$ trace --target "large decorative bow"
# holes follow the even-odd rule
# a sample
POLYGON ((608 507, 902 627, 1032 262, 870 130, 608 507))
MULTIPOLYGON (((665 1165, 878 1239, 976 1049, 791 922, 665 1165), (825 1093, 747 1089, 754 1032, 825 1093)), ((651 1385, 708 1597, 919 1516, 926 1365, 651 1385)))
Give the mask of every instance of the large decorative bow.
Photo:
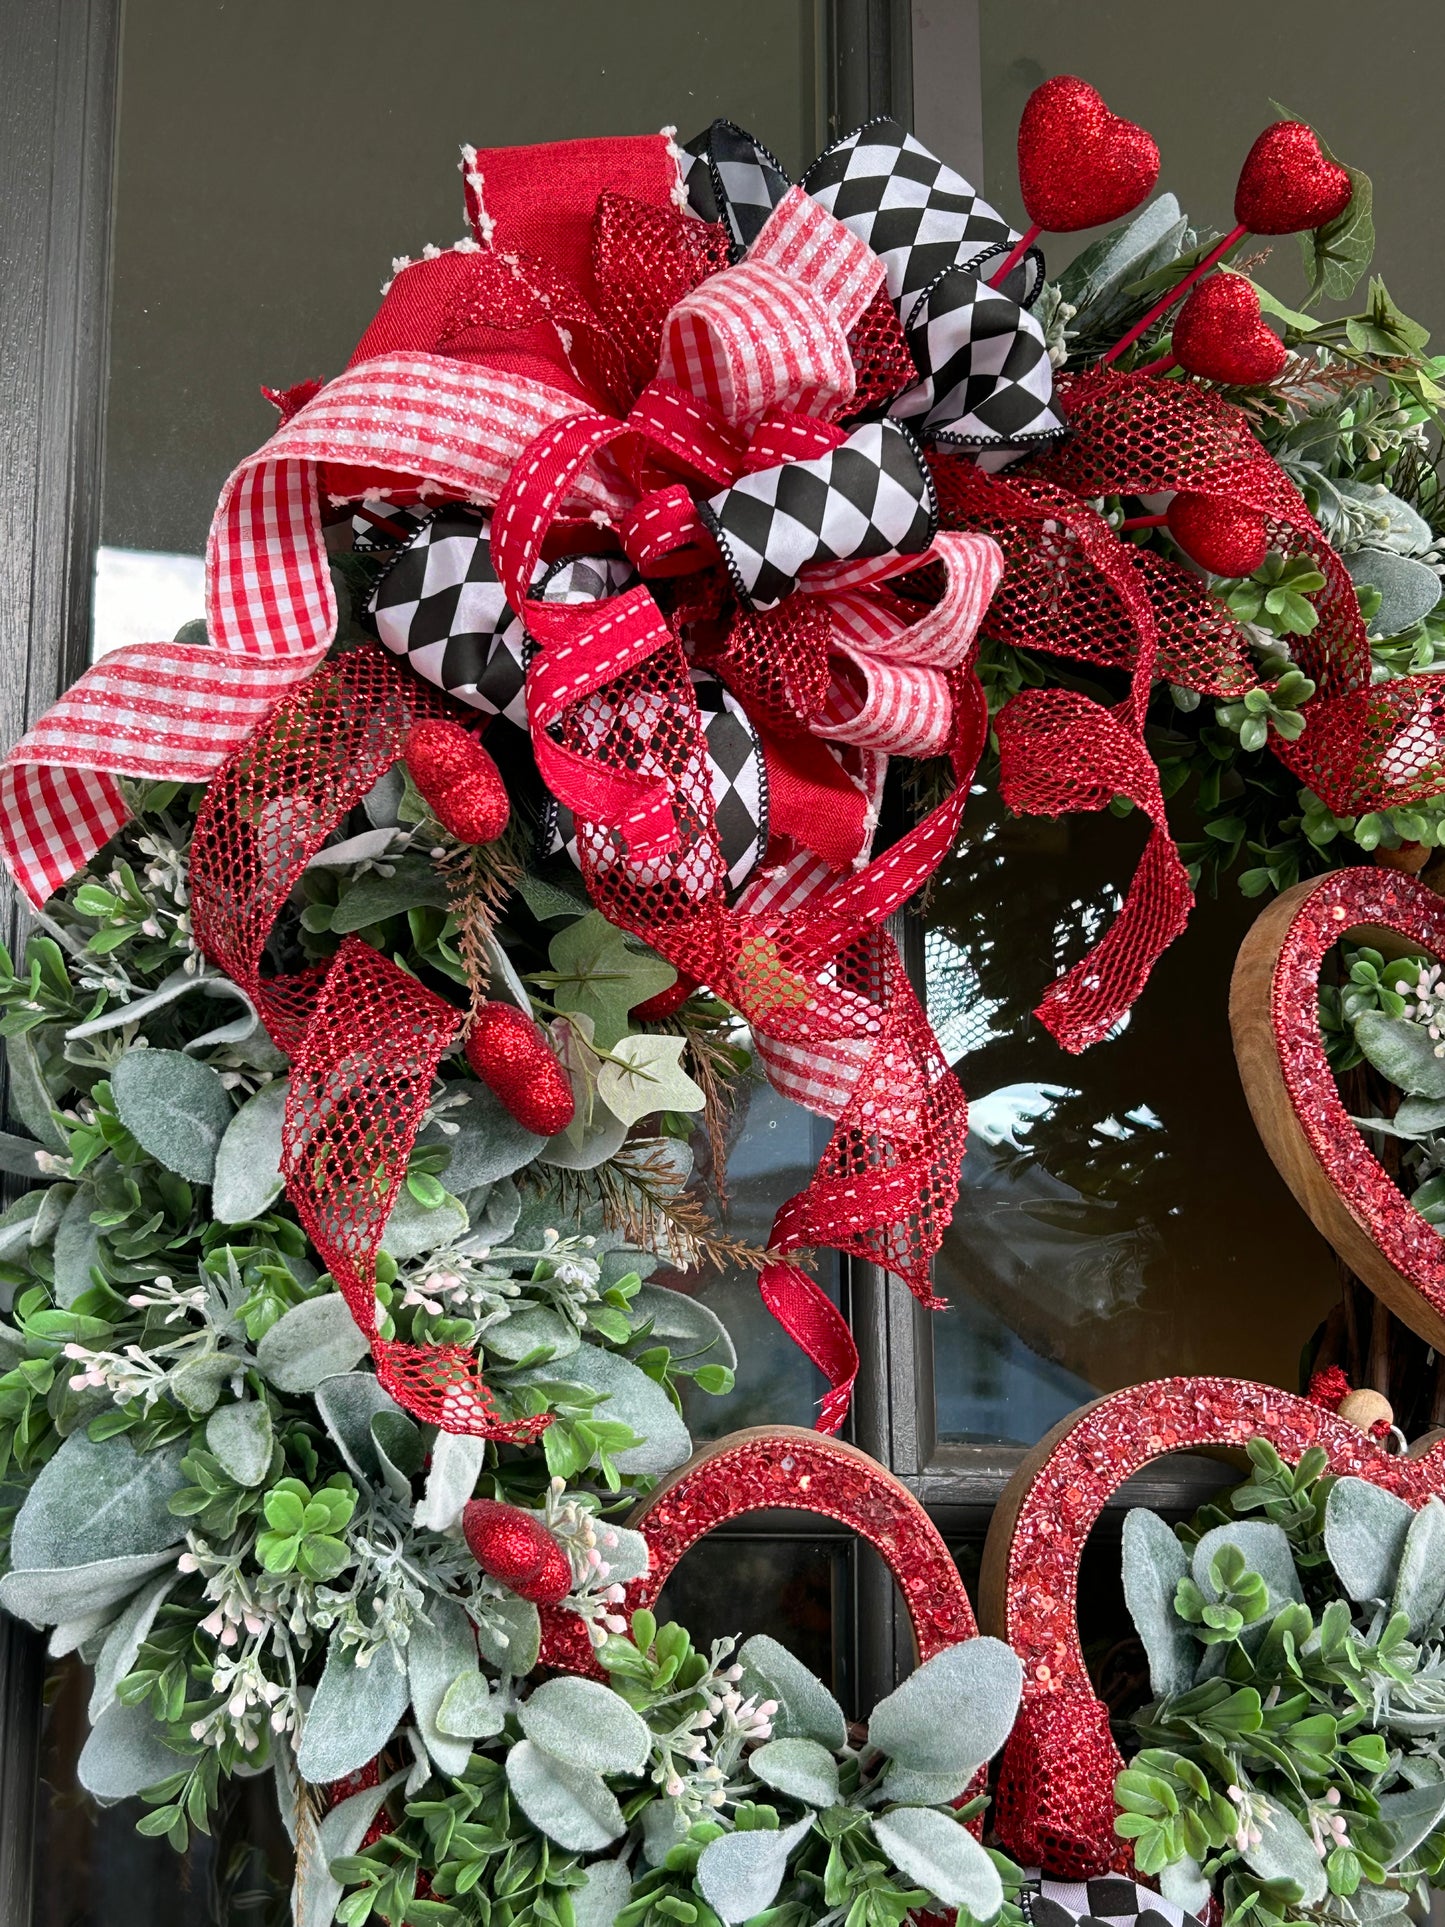
POLYGON ((819 1174, 779 1212, 764 1295, 833 1382, 822 1423, 841 1424, 856 1354, 836 1308, 785 1254, 826 1243, 892 1268, 922 1297, 956 1188, 965 1105, 882 926, 952 846, 987 721, 970 656, 1002 559, 988 535, 937 532, 932 482, 907 425, 1006 462, 1060 432, 1039 328, 1009 294, 983 289, 975 269, 1014 238, 969 188, 890 123, 876 123, 828 151, 800 188, 768 178, 759 221, 745 220, 718 129, 691 160, 666 137, 466 155, 473 240, 402 268, 346 373, 303 403, 225 485, 207 553, 208 648, 148 644, 105 657, 12 752, 0 773, 6 856, 37 903, 126 820, 119 776, 214 778, 192 857, 197 938, 254 996, 294 1066, 286 1130, 287 1185, 309 1231, 376 1346, 379 1375, 404 1406, 451 1429, 505 1433, 468 1358, 375 1339, 374 1252, 414 1136, 432 1067, 455 1040, 459 1017, 360 945, 344 945, 323 984, 263 980, 260 953, 298 865, 391 758, 430 697, 366 650, 317 672, 336 626, 321 501, 478 507, 469 580, 492 593, 479 652, 476 609, 431 642, 387 636, 427 679, 484 708, 491 669, 525 669, 525 714, 542 780, 573 815, 584 876, 599 908, 739 1008, 778 1087, 836 1120, 819 1174), (704 659, 743 703, 769 748, 774 835, 766 863, 740 895, 722 859, 691 661, 704 659), (886 754, 949 754, 955 790, 876 862, 866 863, 886 754), (566 593, 547 592, 556 559, 589 554, 566 593), (705 187, 726 226, 677 211, 705 187), (281 752, 300 732, 318 738, 303 768, 281 752), (367 1170, 346 1174, 353 1144, 369 1146, 367 1170))

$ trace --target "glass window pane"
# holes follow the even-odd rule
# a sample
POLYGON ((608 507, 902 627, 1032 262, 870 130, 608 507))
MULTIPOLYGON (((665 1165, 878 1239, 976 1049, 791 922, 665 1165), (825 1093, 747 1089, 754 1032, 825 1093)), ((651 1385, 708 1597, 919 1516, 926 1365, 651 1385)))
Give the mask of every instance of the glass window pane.
POLYGON ((931 1010, 970 1099, 970 1133, 958 1207, 937 1264, 937 1286, 952 1308, 934 1320, 937 1429, 944 1440, 1032 1443, 1066 1411, 1103 1390, 1177 1372, 1221 1372, 1293 1386, 1301 1347, 1339 1292, 1332 1252, 1301 1216, 1262 1148, 1243 1099, 1230 1042, 1226 1002, 1235 952, 1258 907, 1229 889, 1201 903, 1118 1034, 1079 1056, 1065 1054, 1031 1012, 1045 986, 1092 942, 1116 910, 1143 837, 1138 825, 1105 814, 1054 820, 1011 820, 991 793, 970 800, 965 844, 943 871, 930 908, 925 952, 931 1010))
POLYGON ((491 0, 431 0, 422 32, 402 32, 396 6, 377 0, 298 7, 283 0, 128 0, 125 13, 112 268, 111 362, 95 639, 98 649, 169 634, 202 611, 200 560, 215 499, 228 472, 271 433, 277 417, 258 390, 339 373, 377 307, 393 257, 452 242, 465 230, 457 148, 648 132, 675 123, 683 139, 723 114, 756 132, 795 174, 820 149, 814 6, 810 0, 735 0, 723 14, 681 9, 662 0, 634 0, 623 31, 614 10, 585 0, 550 0, 544 13, 491 0))

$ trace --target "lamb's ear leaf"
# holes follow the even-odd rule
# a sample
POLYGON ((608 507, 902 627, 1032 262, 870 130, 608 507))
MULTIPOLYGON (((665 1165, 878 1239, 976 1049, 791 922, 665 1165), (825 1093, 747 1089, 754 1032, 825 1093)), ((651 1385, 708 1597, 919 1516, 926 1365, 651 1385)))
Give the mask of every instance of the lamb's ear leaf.
POLYGON ((632 1877, 625 1859, 593 1861, 583 1869, 583 1884, 571 1892, 575 1927, 612 1927, 618 1914, 631 1901, 632 1877))
POLYGON ((459 1677, 470 1674, 481 1680, 470 1619, 459 1603, 434 1598, 428 1605, 429 1624, 418 1617, 411 1630, 406 1649, 408 1679, 414 1718, 427 1751, 440 1774, 456 1778, 464 1772, 472 1750, 469 1740, 446 1731, 440 1724, 440 1712, 459 1677))
POLYGON ((808 1668, 777 1641, 762 1633, 747 1640, 737 1655, 744 1674, 739 1688, 748 1696, 776 1701, 779 1708, 771 1723, 775 1738, 809 1738, 834 1753, 847 1743, 847 1721, 836 1699, 808 1668))
POLYGON ((576 1677, 563 1676, 538 1685, 519 1709, 519 1721, 526 1737, 557 1756, 597 1773, 640 1774, 651 1750, 651 1734, 645 1721, 625 1700, 601 1683, 576 1677))
POLYGON ((509 1749, 506 1758, 506 1776, 511 1793, 530 1821, 551 1840, 573 1853, 599 1852, 623 1834, 627 1827, 618 1803, 598 1773, 558 1758, 525 1737, 509 1749))
POLYGON ((265 1480, 273 1452, 273 1431, 269 1408, 262 1399, 247 1399, 218 1407, 211 1415, 206 1424, 206 1444, 228 1476, 244 1487, 255 1488, 265 1480))
POLYGON ((1294 1816, 1278 1802, 1267 1801, 1267 1809, 1258 1825, 1259 1841, 1244 1851, 1242 1857, 1251 1870, 1265 1880, 1291 1880, 1299 1889, 1304 1906, 1315 1906, 1324 1899, 1327 1889, 1325 1870, 1308 1832, 1294 1816))
POLYGON ((294 1394, 314 1393, 323 1381, 348 1372, 367 1354, 369 1344, 340 1292, 328 1292, 289 1308, 257 1343, 257 1365, 263 1376, 278 1390, 294 1394))
POLYGON ((1419 1643, 1438 1627, 1445 1602, 1445 1504, 1435 1495, 1413 1517, 1399 1562, 1392 1609, 1406 1614, 1410 1622, 1410 1637, 1419 1643))
POLYGON ((221 1141, 236 1111, 218 1072, 179 1051, 131 1047, 111 1070, 110 1085, 118 1118, 145 1151, 164 1167, 193 1182, 211 1184, 221 1141))
POLYGON ((969 1775, 997 1751, 1012 1728, 1022 1688, 1022 1668, 1016 1656, 1004 1642, 980 1636, 946 1648, 923 1665, 875 1707, 868 1726, 868 1742, 909 1771, 931 1775, 969 1775))
POLYGON ((492 1693, 484 1675, 474 1667, 457 1676, 447 1687, 435 1716, 437 1731, 444 1736, 471 1741, 492 1737, 503 1729, 504 1719, 502 1696, 492 1693))
POLYGON ((1331 1488, 1325 1507, 1324 1543, 1328 1557, 1348 1597, 1357 1604, 1387 1600, 1392 1596, 1407 1536, 1414 1518, 1413 1509, 1402 1499, 1373 1482, 1349 1476, 1339 1478, 1331 1488))
POLYGON ((9 1556, 14 1570, 86 1565, 123 1556, 155 1554, 184 1538, 185 1524, 170 1513, 168 1501, 187 1481, 179 1466, 187 1447, 180 1441, 149 1451, 138 1451, 128 1434, 95 1442, 82 1429, 71 1434, 37 1475, 13 1524, 9 1556))
POLYGON ((88 1708, 88 1718, 92 1727, 115 1698, 119 1683, 129 1673, 163 1603, 181 1576, 173 1565, 160 1570, 152 1580, 135 1593, 108 1630, 94 1669, 93 1688, 88 1708))
POLYGON ((470 1435, 439 1433, 433 1442, 423 1497, 416 1506, 414 1521, 418 1527, 438 1532, 447 1532, 458 1523, 464 1506, 473 1494, 485 1460, 486 1442, 470 1435))
POLYGON ((262 1087, 238 1109, 225 1131, 217 1151, 212 1188, 212 1213, 219 1222, 231 1225, 249 1222, 263 1215, 285 1187, 281 1171, 283 1127, 290 1080, 281 1078, 262 1087))
POLYGON ((1123 1525, 1122 1566, 1126 1603, 1148 1659, 1151 1689, 1156 1697, 1183 1692, 1192 1685, 1196 1658, 1195 1643, 1189 1628, 1173 1608, 1178 1582, 1190 1572, 1187 1552, 1170 1526, 1155 1513, 1136 1507, 1127 1514, 1123 1525))
POLYGON ((1435 1831, 1445 1813, 1445 1783, 1432 1783, 1379 1797, 1379 1817, 1389 1831, 1392 1848, 1386 1865, 1394 1867, 1435 1831))
POLYGON ((765 1784, 808 1806, 820 1809, 839 1805, 839 1780, 837 1764, 831 1752, 816 1742, 805 1739, 778 1739, 767 1742, 753 1751, 748 1760, 749 1769, 765 1784))
POLYGON ((330 1871, 332 1862, 359 1852, 364 1837, 387 1796, 405 1779, 405 1768, 373 1786, 347 1797, 328 1809, 317 1827, 314 1852, 303 1869, 299 1863, 292 1899, 294 1927, 331 1927, 344 1888, 330 1871))
POLYGON ((979 1921, 988 1921, 1004 1903, 1000 1874, 987 1852, 954 1815, 931 1808, 899 1807, 871 1817, 873 1834, 893 1865, 911 1881, 927 1889, 946 1906, 961 1910, 979 1921))
POLYGON ((1271 1615, 1286 1603, 1303 1601, 1303 1593, 1288 1537, 1282 1528, 1271 1521, 1246 1519, 1228 1522, 1203 1534, 1193 1550, 1192 1577, 1208 1602, 1217 1603, 1220 1594, 1212 1576, 1213 1563, 1224 1546, 1238 1548, 1249 1568, 1264 1579, 1268 1595, 1268 1609, 1271 1615))
POLYGON ((333 1635, 320 1681, 305 1716, 296 1760, 302 1776, 313 1784, 337 1780, 369 1763, 388 1742, 407 1709, 409 1693, 407 1672, 395 1664, 389 1644, 377 1651, 367 1667, 357 1667, 350 1649, 343 1648, 333 1635))
POLYGON ((784 1877, 790 1852, 813 1826, 815 1816, 811 1812, 787 1829, 737 1831, 723 1835, 705 1846, 699 1858, 696 1873, 697 1884, 710 1906, 729 1927, 748 1921, 772 1905, 784 1877))
POLYGON ((92 1728, 77 1762, 77 1777, 90 1794, 104 1805, 131 1797, 182 1769, 182 1757, 168 1748, 163 1741, 164 1728, 145 1705, 127 1705, 117 1700, 108 1707, 92 1728))

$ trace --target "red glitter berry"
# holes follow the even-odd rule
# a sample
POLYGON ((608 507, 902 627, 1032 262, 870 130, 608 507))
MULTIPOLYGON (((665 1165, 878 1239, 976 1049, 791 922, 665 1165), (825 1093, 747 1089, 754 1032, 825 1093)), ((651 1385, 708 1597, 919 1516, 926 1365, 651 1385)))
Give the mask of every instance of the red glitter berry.
POLYGON ((493 1500, 471 1500, 463 1507, 462 1524, 467 1544, 481 1569, 520 1597, 539 1605, 554 1605, 571 1593, 573 1582, 571 1563, 564 1549, 536 1514, 520 1507, 493 1500))
POLYGON ((1021 195, 1031 222, 1048 232, 1067 233, 1113 221, 1135 208, 1151 192, 1159 173, 1159 148, 1146 130, 1112 113, 1094 88, 1073 75, 1052 77, 1031 94, 1021 117, 1018 138, 1018 167, 1021 195))
POLYGON ((699 986, 698 980, 679 970, 673 985, 634 1007, 633 1016, 645 1022, 658 1021, 674 1014, 699 986))
POLYGON ((1206 278, 1192 291, 1179 313, 1172 331, 1172 353, 1190 374, 1230 385, 1256 385, 1270 382, 1283 370, 1288 357, 1284 344, 1263 321, 1257 291, 1243 275, 1223 273, 1206 278))
POLYGON ((1261 566, 1269 550, 1265 519, 1261 512, 1232 503, 1224 498, 1182 491, 1174 496, 1167 512, 1168 527, 1176 542, 1195 562, 1212 573, 1224 577, 1248 576, 1261 566))
POLYGON ((495 840, 506 827, 511 809, 504 783, 493 759, 478 739, 460 724, 445 718, 429 718, 414 725, 405 743, 405 762, 419 791, 443 827, 465 844, 481 844, 495 840))
POLYGON ((1234 205, 1236 222, 1252 233, 1267 235, 1300 232, 1324 226, 1346 212, 1354 187, 1347 169, 1324 157, 1313 129, 1297 121, 1279 121, 1266 128, 1251 147, 1238 179, 1234 205))
POLYGON ((511 1004, 492 1002, 484 1004, 474 1018, 466 1040, 465 1053, 469 1064, 525 1129, 548 1138, 570 1125, 576 1108, 572 1088, 562 1065, 549 1047, 539 1026, 525 1013, 511 1004))

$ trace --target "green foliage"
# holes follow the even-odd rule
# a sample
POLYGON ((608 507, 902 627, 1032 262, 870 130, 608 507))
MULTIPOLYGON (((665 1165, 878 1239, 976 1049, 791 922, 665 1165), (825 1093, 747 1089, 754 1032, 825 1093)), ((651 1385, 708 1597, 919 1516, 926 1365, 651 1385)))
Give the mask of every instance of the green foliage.
POLYGON ((344 1474, 336 1474, 313 1494, 302 1480, 290 1477, 281 1480, 267 1492, 262 1505, 267 1526, 256 1538, 256 1558, 271 1573, 299 1572, 303 1577, 322 1582, 335 1578, 351 1561, 353 1556, 342 1535, 355 1510, 358 1496, 356 1488, 344 1474))
MULTIPOLYGON (((1140 1872, 1182 1881, 1202 1875, 1221 1889, 1227 1916, 1269 1923, 1310 1918, 1328 1890, 1333 1920, 1373 1923, 1426 1892, 1445 1858, 1445 1699, 1445 1575, 1440 1570, 1441 1508, 1434 1502, 1410 1520, 1400 1501, 1360 1481, 1327 1477, 1324 1454, 1314 1449, 1290 1468, 1267 1441, 1253 1440, 1250 1479, 1177 1532, 1180 1547, 1193 1549, 1193 1573, 1178 1578, 1178 1555, 1155 1533, 1125 1535, 1131 1554, 1175 1576, 1174 1612, 1196 1651, 1193 1677, 1152 1701, 1134 1719, 1141 1745, 1116 1783, 1117 1832, 1131 1841, 1140 1872)), ((1151 1613, 1139 1621, 1152 1655, 1162 1630, 1151 1613)))

